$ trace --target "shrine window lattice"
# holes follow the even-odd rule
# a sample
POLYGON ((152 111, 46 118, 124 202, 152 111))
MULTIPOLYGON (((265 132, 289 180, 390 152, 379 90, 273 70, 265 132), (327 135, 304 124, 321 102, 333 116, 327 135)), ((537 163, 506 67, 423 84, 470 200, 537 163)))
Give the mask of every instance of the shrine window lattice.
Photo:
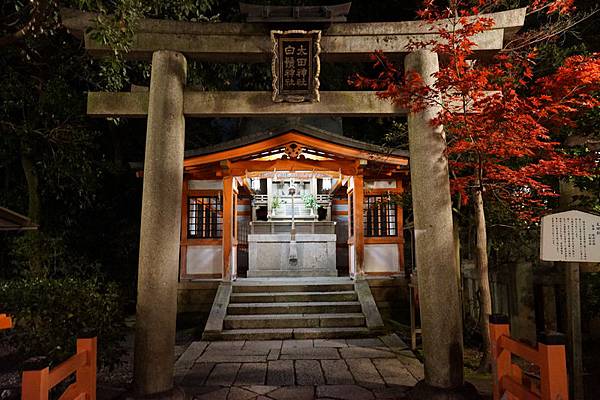
POLYGON ((188 237, 194 239, 204 239, 221 238, 223 226, 222 199, 221 196, 204 196, 200 197, 188 197, 188 237))
POLYGON ((364 200, 363 217, 365 237, 382 237, 397 236, 396 203, 389 201, 388 196, 365 196, 364 200))

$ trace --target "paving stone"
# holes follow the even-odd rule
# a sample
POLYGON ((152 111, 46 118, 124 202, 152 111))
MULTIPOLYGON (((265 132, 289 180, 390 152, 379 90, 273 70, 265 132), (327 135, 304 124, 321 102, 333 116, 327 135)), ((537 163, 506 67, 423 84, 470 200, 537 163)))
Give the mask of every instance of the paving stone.
POLYGON ((387 346, 378 338, 360 338, 356 339, 346 339, 348 346, 355 347, 364 347, 382 349, 387 349, 387 346))
POLYGON ((285 353, 292 349, 303 348, 312 348, 313 346, 313 340, 311 339, 304 339, 302 340, 283 340, 281 349, 283 354, 284 353, 285 353))
POLYGON ((183 377, 181 381, 182 386, 203 386, 206 380, 215 365, 214 363, 195 363, 192 367, 183 377))
POLYGON ((322 347, 333 347, 335 348, 346 347, 348 346, 345 339, 314 339, 314 346, 315 348, 322 347))
POLYGON ((416 380, 405 367, 401 361, 397 359, 373 359, 372 361, 375 366, 386 383, 386 384, 390 385, 414 386, 417 382, 416 380))
POLYGON ((314 387, 310 386, 286 386, 278 389, 268 394, 269 397, 276 400, 314 400, 314 387))
POLYGON ((275 361, 269 361, 267 369, 267 385, 280 386, 290 385, 294 385, 294 372, 293 361, 289 360, 279 360, 275 361))
POLYGON ((395 358, 396 354, 390 351, 386 351, 372 348, 358 347, 350 347, 346 348, 340 348, 339 352, 343 359, 363 358, 395 358))
POLYGON ((299 385, 307 386, 324 384, 325 382, 319 361, 315 360, 295 360, 296 384, 299 385))
POLYGON ((347 384, 354 384, 354 380, 351 374, 345 361, 343 360, 322 360, 321 364, 325 377, 327 385, 328 384, 342 385, 347 384))
POLYGON ((240 349, 244 346, 245 342, 246 341, 242 340, 240 341, 218 341, 210 342, 210 345, 208 346, 208 350, 221 350, 240 349))
POLYGON ((393 386, 391 387, 386 387, 378 389, 372 390, 372 392, 376 399, 388 400, 393 400, 404 399, 410 387, 404 386, 393 386))
POLYGON ((267 363, 265 362, 263 363, 246 363, 242 364, 237 376, 235 383, 236 386, 247 385, 263 385, 265 382, 267 367, 267 363))
POLYGON ((391 334, 389 335, 381 336, 379 339, 388 347, 393 350, 398 350, 398 351, 407 349, 410 347, 401 339, 395 334, 391 334))
POLYGON ((253 392, 261 395, 265 395, 277 389, 279 387, 277 386, 256 385, 253 385, 249 386, 244 386, 244 388, 253 392))
POLYGON ((358 384, 363 385, 369 387, 380 385, 385 385, 384 382, 373 363, 372 363, 370 359, 347 359, 346 362, 355 380, 358 384))
POLYGON ((278 360, 280 355, 280 349, 271 349, 267 357, 267 360, 270 361, 274 360, 278 360))
POLYGON ((231 386, 235 380, 238 371, 241 365, 240 363, 220 363, 215 366, 208 378, 206 384, 213 386, 231 386))
POLYGON ((374 399, 374 395, 368 390, 362 387, 355 385, 327 385, 323 386, 317 386, 317 397, 326 397, 338 399, 343 400, 365 400, 374 399))
POLYGON ((232 387, 229 392, 228 397, 227 395, 227 400, 244 400, 253 399, 256 397, 256 393, 237 387, 232 387))
POLYGON ((201 395, 208 393, 217 391, 223 388, 219 386, 181 386, 185 393, 186 399, 196 398, 201 395))
POLYGON ((245 362, 265 362, 268 354, 259 350, 248 350, 235 349, 231 350, 207 350, 196 362, 214 362, 219 363, 236 362, 240 363, 245 362))
POLYGON ((396 357, 403 363, 408 370, 415 378, 415 379, 420 380, 424 379, 424 369, 423 365, 415 356, 412 352, 408 353, 403 352, 396 357))
POLYGON ((242 349, 245 350, 259 350, 264 351, 267 353, 273 349, 281 349, 282 345, 282 340, 273 340, 255 341, 247 340, 244 345, 242 349))
POLYGON ((229 392, 229 388, 221 388, 221 389, 207 393, 204 394, 197 397, 195 397, 199 400, 227 400, 227 396, 229 392))
POLYGON ((282 351, 280 358, 282 360, 311 360, 334 359, 339 359, 340 357, 337 348, 324 348, 302 348, 290 349, 286 352, 282 351))
POLYGON ((204 350, 205 350, 209 343, 201 341, 192 342, 183 353, 177 360, 175 364, 175 370, 182 369, 189 369, 200 356, 204 350))

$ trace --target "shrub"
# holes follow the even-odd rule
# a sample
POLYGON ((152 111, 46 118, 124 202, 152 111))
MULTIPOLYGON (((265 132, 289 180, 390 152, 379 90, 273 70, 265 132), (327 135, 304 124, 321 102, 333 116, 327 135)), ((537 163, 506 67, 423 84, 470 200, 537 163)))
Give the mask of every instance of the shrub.
POLYGON ((12 315, 15 327, 3 333, 11 346, 15 348, 21 360, 40 355, 49 357, 54 364, 65 359, 74 353, 76 339, 78 334, 91 330, 98 334, 99 363, 104 366, 113 366, 117 364, 123 351, 122 343, 125 331, 124 318, 121 298, 117 285, 112 283, 103 283, 95 279, 84 280, 71 278, 55 279, 26 278, 12 281, 0 281, 0 312, 12 315))

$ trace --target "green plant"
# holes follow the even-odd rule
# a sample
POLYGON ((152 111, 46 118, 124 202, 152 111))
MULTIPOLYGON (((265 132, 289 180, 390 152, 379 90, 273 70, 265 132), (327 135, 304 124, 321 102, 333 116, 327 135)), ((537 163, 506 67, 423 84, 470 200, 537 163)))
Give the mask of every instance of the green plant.
POLYGON ((271 206, 272 210, 277 210, 281 205, 281 198, 280 200, 279 196, 275 195, 272 200, 271 202, 271 206))
POLYGON ((310 193, 305 193, 302 195, 302 199, 306 208, 314 210, 318 205, 316 199, 314 195, 310 193))
POLYGON ((14 327, 2 334, 11 347, 15 349, 22 360, 36 356, 46 356, 55 364, 74 354, 76 337, 86 331, 95 331, 98 337, 98 356, 100 364, 104 366, 115 366, 123 352, 122 342, 125 330, 122 300, 117 285, 113 283, 103 283, 95 279, 76 279, 72 278, 56 279, 27 278, 18 280, 0 281, 0 309, 13 317, 14 327))

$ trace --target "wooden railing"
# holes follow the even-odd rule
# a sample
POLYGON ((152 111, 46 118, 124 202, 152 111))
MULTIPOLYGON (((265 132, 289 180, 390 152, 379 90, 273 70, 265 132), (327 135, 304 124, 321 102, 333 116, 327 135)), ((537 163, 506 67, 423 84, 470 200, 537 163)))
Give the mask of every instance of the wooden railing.
POLYGON ((493 399, 522 400, 568 400, 568 384, 566 367, 565 342, 564 335, 556 333, 539 335, 537 348, 529 346, 510 337, 510 328, 507 316, 495 314, 490 316, 490 331, 492 362, 493 386, 493 399), (539 369, 539 378, 529 379, 519 366, 511 362, 513 354, 530 363, 536 364, 539 369))
POLYGON ((70 376, 75 373, 75 382, 68 386, 58 400, 96 400, 96 383, 97 337, 77 338, 77 353, 56 367, 51 370, 48 366, 39 365, 38 359, 38 365, 31 367, 23 372, 21 400, 48 400, 49 396, 49 391, 70 376))
POLYGON ((0 314, 0 330, 9 329, 13 326, 11 317, 6 315, 7 314, 0 314))

